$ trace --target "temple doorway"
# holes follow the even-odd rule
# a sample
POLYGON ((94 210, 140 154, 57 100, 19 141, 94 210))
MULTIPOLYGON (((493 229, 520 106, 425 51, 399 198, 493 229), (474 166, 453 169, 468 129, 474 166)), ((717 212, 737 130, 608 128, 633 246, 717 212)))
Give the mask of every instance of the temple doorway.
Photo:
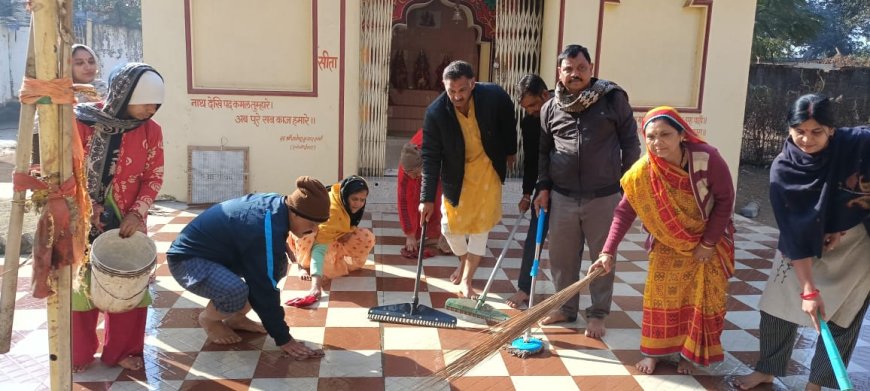
POLYGON ((472 64, 479 81, 489 81, 491 72, 491 55, 494 15, 484 2, 468 4, 446 0, 394 2, 394 19, 391 31, 391 46, 387 132, 386 175, 397 169, 399 149, 408 141, 422 125, 426 107, 443 91, 442 72, 448 63, 455 60, 465 60, 472 64), (487 27, 486 21, 493 23, 487 27))
POLYGON ((465 60, 473 65, 478 81, 498 83, 513 97, 516 84, 524 74, 539 72, 543 6, 543 1, 537 0, 361 0, 360 77, 360 99, 361 103, 359 169, 361 176, 392 176, 397 174, 399 150, 422 127, 425 109, 443 90, 441 76, 445 66, 453 60, 465 60))

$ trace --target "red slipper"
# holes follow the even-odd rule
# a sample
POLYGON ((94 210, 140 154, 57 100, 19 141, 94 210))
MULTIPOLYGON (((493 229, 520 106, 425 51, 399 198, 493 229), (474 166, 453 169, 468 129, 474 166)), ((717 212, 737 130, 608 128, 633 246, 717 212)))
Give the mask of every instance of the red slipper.
MULTIPOLYGON (((410 251, 404 248, 399 251, 403 257, 410 259, 417 259, 418 253, 414 251, 410 251)), ((423 252, 423 258, 429 258, 437 255, 436 252, 429 248, 425 248, 423 252)))
POLYGON ((411 259, 416 259, 417 255, 416 252, 414 252, 410 251, 403 247, 400 251, 401 255, 406 258, 411 259))
POLYGON ((309 306, 317 302, 318 298, 314 295, 306 295, 308 296, 294 298, 287 301, 284 305, 300 308, 304 308, 309 306))

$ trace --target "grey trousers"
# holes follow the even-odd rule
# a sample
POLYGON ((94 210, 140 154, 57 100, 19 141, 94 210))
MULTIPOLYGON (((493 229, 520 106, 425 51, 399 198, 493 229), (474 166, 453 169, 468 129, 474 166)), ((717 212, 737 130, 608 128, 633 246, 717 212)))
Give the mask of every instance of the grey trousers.
MULTIPOLYGON (((613 217, 614 210, 621 198, 619 193, 603 197, 578 200, 552 191, 550 195, 550 207, 553 212, 549 224, 549 257, 556 290, 561 290, 579 280, 584 243, 590 251, 589 257, 592 261, 596 260, 606 240, 613 217)), ((590 285, 592 305, 586 309, 586 317, 604 319, 610 312, 615 272, 593 279, 590 285)), ((568 319, 576 319, 580 298, 579 294, 566 302, 560 309, 568 319)))
MULTIPOLYGON (((762 373, 780 377, 785 376, 787 367, 793 351, 798 325, 768 314, 762 311, 760 322, 760 355, 755 370, 762 373)), ((847 328, 843 328, 831 322, 827 322, 832 335, 844 362, 847 367, 851 356, 856 345, 863 320, 870 301, 870 297, 864 299, 864 303, 862 308, 847 328)), ((810 367, 809 381, 820 386, 839 389, 833 369, 820 334, 817 339, 815 352, 810 367)))

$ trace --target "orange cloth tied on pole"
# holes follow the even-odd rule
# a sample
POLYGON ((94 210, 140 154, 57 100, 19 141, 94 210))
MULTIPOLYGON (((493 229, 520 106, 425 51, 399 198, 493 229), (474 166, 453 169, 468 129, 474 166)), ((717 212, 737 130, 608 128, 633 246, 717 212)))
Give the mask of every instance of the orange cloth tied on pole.
POLYGON ((73 175, 59 186, 41 180, 35 177, 22 173, 13 173, 13 191, 18 192, 29 190, 47 190, 47 196, 38 223, 33 246, 33 268, 32 295, 36 298, 45 298, 52 294, 48 281, 51 269, 78 263, 84 259, 87 242, 91 209, 84 176, 83 163, 83 149, 77 132, 73 132, 73 175))
POLYGON ((39 103, 52 104, 72 104, 76 103, 73 86, 73 82, 71 78, 63 78, 46 81, 32 78, 25 77, 23 81, 21 89, 19 92, 19 99, 21 103, 28 104, 35 104, 39 103), (43 97, 47 97, 51 100, 47 102, 39 102, 43 97))

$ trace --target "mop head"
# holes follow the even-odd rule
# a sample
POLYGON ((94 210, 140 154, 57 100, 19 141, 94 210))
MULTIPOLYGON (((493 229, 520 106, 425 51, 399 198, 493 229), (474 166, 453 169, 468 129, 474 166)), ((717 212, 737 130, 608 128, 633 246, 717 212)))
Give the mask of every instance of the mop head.
POLYGON ((403 304, 388 305, 370 308, 368 314, 368 319, 375 321, 413 325, 430 327, 451 328, 455 328, 458 320, 454 317, 421 304, 414 308, 411 303, 401 303, 403 304))
POLYGON ((527 342, 522 336, 512 341, 511 345, 506 348, 509 353, 520 358, 524 359, 530 356, 538 353, 543 350, 543 341, 540 339, 532 337, 527 342))
POLYGON ((479 318, 485 320, 490 325, 502 322, 510 318, 507 314, 497 310, 490 305, 485 303, 482 303, 478 300, 466 298, 451 298, 446 300, 445 307, 449 310, 459 313, 479 318))

